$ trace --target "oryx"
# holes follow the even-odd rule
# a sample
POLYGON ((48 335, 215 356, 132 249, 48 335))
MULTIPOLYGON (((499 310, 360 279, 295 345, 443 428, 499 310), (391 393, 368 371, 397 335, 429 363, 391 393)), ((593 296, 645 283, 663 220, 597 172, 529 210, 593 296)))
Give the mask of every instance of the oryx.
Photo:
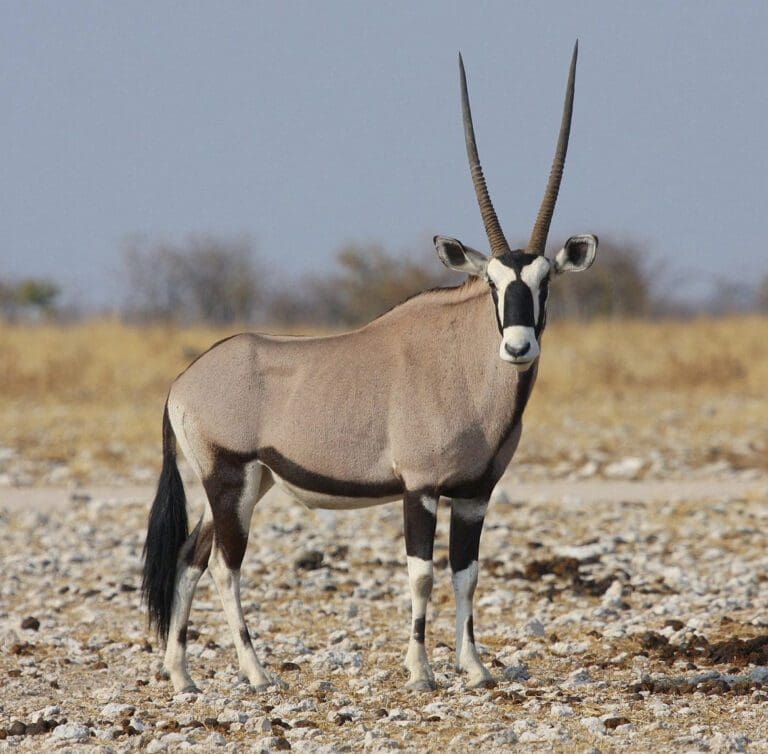
POLYGON ((254 506, 274 483, 310 508, 352 509, 403 499, 405 544, 412 602, 412 624, 406 660, 411 690, 433 689, 435 685, 424 644, 426 611, 433 584, 433 546, 439 497, 451 500, 449 556, 456 602, 456 664, 473 687, 493 682, 475 647, 472 606, 478 575, 479 541, 490 494, 511 460, 521 434, 521 419, 536 378, 549 280, 562 272, 587 269, 594 260, 598 239, 592 235, 572 236, 551 261, 543 255, 562 175, 570 131, 577 51, 574 47, 556 151, 545 193, 526 249, 510 250, 487 191, 476 147, 463 62, 459 57, 464 130, 472 178, 491 249, 490 258, 454 239, 438 236, 433 240, 442 263, 471 277, 461 286, 421 293, 358 330, 334 336, 302 338, 240 333, 213 346, 176 379, 169 392, 163 420, 163 463, 157 493, 149 517, 143 584, 150 619, 166 642, 165 667, 176 690, 195 690, 186 666, 186 630, 193 593, 204 568, 209 565, 234 639, 241 673, 257 689, 273 682, 256 657, 241 607, 238 578, 254 506), (177 443, 201 480, 208 500, 203 514, 192 534, 188 534, 185 494, 176 461, 177 443))

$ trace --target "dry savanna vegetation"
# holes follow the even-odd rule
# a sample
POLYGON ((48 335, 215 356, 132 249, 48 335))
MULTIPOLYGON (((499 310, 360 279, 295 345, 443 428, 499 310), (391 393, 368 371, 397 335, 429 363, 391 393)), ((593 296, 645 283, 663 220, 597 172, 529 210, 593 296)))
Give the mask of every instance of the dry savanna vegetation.
MULTIPOLYGON (((623 458, 635 458, 632 475, 686 474, 692 469, 768 469, 766 444, 768 365, 768 318, 748 316, 684 321, 617 320, 552 324, 545 335, 540 376, 526 415, 526 427, 517 460, 520 469, 566 475, 596 463, 597 473, 623 458)), ((159 459, 160 418, 167 389, 174 376, 211 343, 239 330, 155 325, 131 326, 112 319, 69 325, 0 325, 0 446, 15 457, 21 483, 97 481, 106 473, 111 481, 153 479, 159 459)))

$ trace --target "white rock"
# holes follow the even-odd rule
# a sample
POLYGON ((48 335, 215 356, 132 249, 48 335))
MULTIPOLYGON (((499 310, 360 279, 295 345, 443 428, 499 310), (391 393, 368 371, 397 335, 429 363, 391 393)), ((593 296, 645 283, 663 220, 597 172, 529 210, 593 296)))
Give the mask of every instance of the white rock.
POLYGON ((545 635, 545 630, 543 625, 537 618, 531 618, 524 626, 523 632, 524 630, 525 635, 535 637, 540 637, 545 635))
POLYGON ((523 662, 520 662, 516 664, 507 666, 503 671, 503 677, 507 680, 517 682, 522 682, 528 680, 530 677, 529 669, 527 664, 523 662))
POLYGON ((138 733, 144 732, 147 728, 146 724, 140 719, 136 717, 132 717, 129 723, 138 733))
POLYGON ((160 741, 167 745, 174 746, 192 743, 188 735, 176 732, 169 732, 161 737, 160 741))
POLYGON ((614 580, 609 588, 607 589, 602 598, 602 604, 604 607, 617 608, 621 607, 623 592, 623 584, 618 580, 614 580))
POLYGON ((149 754, 158 754, 161 752, 167 751, 167 746, 162 740, 156 739, 152 739, 147 745, 145 751, 149 754))
POLYGON ((627 457, 623 459, 609 464, 604 469, 605 476, 612 478, 632 479, 636 477, 646 464, 642 458, 634 457, 627 457))
POLYGON ((226 738, 222 734, 218 732, 214 731, 205 739, 203 743, 208 746, 214 746, 218 747, 225 746, 227 742, 226 738))
POLYGON ((550 716, 555 717, 569 717, 574 715, 574 710, 570 705, 558 703, 553 703, 550 708, 550 716))
POLYGON ((54 730, 52 736, 55 739, 60 740, 84 742, 90 737, 90 730, 87 726, 76 723, 65 723, 67 724, 57 726, 54 730))
POLYGON ((435 702, 428 704, 421 708, 422 713, 427 716, 437 716, 443 719, 452 715, 450 707, 445 702, 435 702))
POLYGON ((514 721, 511 726, 514 732, 519 735, 535 727, 535 723, 531 720, 526 718, 521 718, 514 721))
POLYGON ((244 723, 248 721, 249 717, 247 713, 234 709, 228 709, 218 715, 217 720, 221 723, 244 723))
POLYGON ((579 668, 571 673, 562 685, 571 688, 592 684, 595 682, 586 668, 579 668))
POLYGON ((597 717, 585 717, 580 719, 580 724, 584 727, 591 733, 597 736, 601 736, 605 734, 605 727, 603 721, 597 717))
POLYGON ((270 719, 265 716, 255 716, 250 718, 242 725, 245 731, 257 733, 268 733, 272 731, 272 725, 270 719))
POLYGON ((102 719, 113 721, 132 714, 136 710, 135 705, 114 703, 109 703, 102 708, 100 715, 102 719))

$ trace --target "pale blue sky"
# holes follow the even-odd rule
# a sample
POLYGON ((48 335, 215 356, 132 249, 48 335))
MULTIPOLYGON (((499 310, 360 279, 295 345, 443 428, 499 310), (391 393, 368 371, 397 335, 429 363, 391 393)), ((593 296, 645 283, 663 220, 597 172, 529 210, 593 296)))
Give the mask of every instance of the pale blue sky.
POLYGON ((64 281, 69 295, 104 304, 119 294, 119 245, 131 233, 178 239, 189 233, 250 234, 271 268, 283 267, 287 277, 327 267, 343 242, 372 240, 428 256, 433 233, 451 235, 484 249, 486 244, 467 169, 460 118, 456 51, 465 55, 480 153, 496 206, 509 239, 527 238, 538 205, 553 151, 573 39, 581 39, 574 123, 566 173, 550 237, 550 247, 579 232, 637 237, 678 272, 752 279, 768 273, 762 216, 766 209, 768 92, 768 2, 486 2, 311 2, 0 2, 0 140, 3 152, 0 192, 0 276, 47 275, 64 281))

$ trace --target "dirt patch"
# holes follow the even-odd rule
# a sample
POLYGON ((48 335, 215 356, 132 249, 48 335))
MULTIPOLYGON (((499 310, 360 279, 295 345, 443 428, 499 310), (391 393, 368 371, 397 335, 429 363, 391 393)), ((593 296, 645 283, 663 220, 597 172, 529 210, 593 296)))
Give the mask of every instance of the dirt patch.
POLYGON ((654 631, 648 631, 641 636, 640 645, 642 649, 653 653, 669 666, 677 661, 700 662, 708 664, 727 664, 740 668, 750 665, 768 666, 768 635, 763 635, 748 639, 734 638, 722 640, 712 643, 703 634, 694 634, 679 644, 673 643, 666 637, 654 631))
POLYGON ((551 558, 531 561, 527 563, 523 572, 517 572, 513 575, 519 578, 534 582, 541 580, 543 576, 551 574, 565 581, 567 586, 559 589, 551 588, 548 595, 550 599, 558 592, 568 588, 576 595, 592 596, 597 597, 602 596, 616 580, 626 580, 629 576, 624 572, 617 572, 598 578, 581 570, 586 566, 601 562, 599 557, 592 557, 580 560, 574 557, 560 556, 554 556, 551 558))

